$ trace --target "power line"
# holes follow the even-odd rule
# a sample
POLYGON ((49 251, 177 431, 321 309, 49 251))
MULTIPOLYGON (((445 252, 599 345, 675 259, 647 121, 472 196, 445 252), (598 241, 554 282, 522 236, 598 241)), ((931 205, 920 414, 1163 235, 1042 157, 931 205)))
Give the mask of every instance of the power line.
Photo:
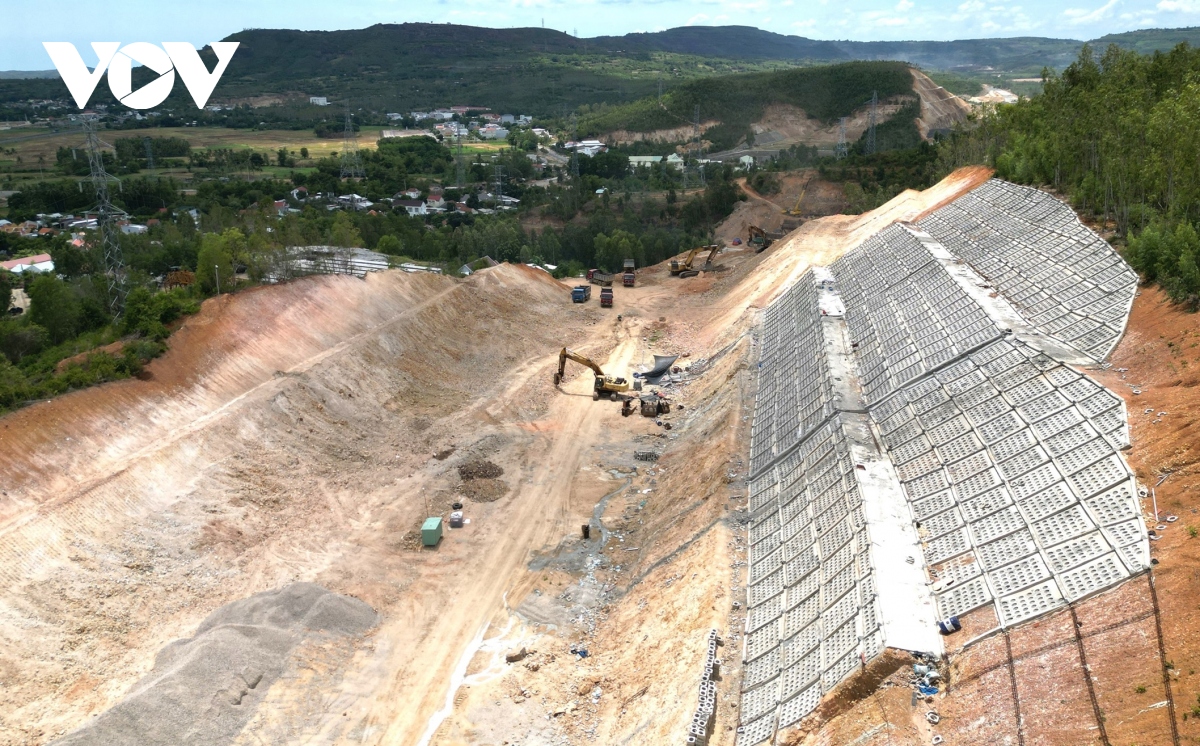
POLYGON ((341 157, 341 179, 356 178, 363 178, 365 174, 358 146, 357 136, 354 130, 349 103, 347 101, 345 111, 345 123, 343 149, 341 157))
POLYGON ((149 170, 153 170, 155 167, 153 155, 153 151, 151 139, 148 136, 143 138, 143 143, 149 170))
POLYGON ((840 160, 848 156, 847 129, 847 117, 842 117, 840 121, 838 141, 835 150, 835 159, 840 160))
POLYGON ((110 180, 120 182, 116 178, 107 173, 104 167, 102 145, 108 145, 100 140, 96 131, 96 121, 85 117, 82 121, 85 132, 90 174, 89 180, 96 197, 97 224, 100 237, 109 289, 109 310, 115 320, 120 317, 124 307, 126 291, 126 274, 119 239, 119 230, 116 224, 119 217, 123 217, 125 213, 114 207, 110 199, 108 187, 110 180))
POLYGON ((873 91, 872 99, 870 100, 869 121, 865 151, 867 155, 872 155, 876 153, 876 135, 877 113, 878 100, 877 91, 873 91))
POLYGON ((455 156, 456 178, 456 185, 460 190, 465 184, 465 165, 464 161, 465 157, 464 148, 461 135, 455 134, 456 150, 455 156))

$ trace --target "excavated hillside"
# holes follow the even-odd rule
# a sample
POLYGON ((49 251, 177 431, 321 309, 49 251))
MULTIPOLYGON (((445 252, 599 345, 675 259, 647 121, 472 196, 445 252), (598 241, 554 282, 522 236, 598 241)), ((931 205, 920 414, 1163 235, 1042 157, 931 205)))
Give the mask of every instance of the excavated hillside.
MULTIPOLYGON (((987 169, 967 169, 924 192, 907 192, 870 214, 813 219, 762 254, 737 246, 720 253, 715 269, 681 281, 661 265, 640 270, 636 288, 616 288, 615 308, 570 304, 567 286, 534 269, 503 264, 463 280, 389 272, 354 278, 318 277, 211 300, 176 335, 147 376, 76 393, 0 418, 0 574, 0 744, 45 744, 111 712, 142 712, 165 700, 200 723, 210 711, 237 715, 238 735, 182 736, 178 742, 209 744, 657 744, 683 741, 694 712, 712 630, 720 640, 713 744, 733 745, 739 720, 746 575, 746 480, 760 313, 812 264, 827 264, 893 221, 913 221, 987 180, 987 169), (296 584, 312 584, 367 604, 356 623, 254 649, 264 682, 222 660, 187 670, 212 678, 178 695, 153 688, 171 653, 203 639, 215 619, 240 620, 239 600, 296 584), (621 417, 619 404, 591 397, 591 373, 571 363, 561 389, 551 386, 557 351, 566 344, 620 376, 649 364, 653 354, 678 354, 679 376, 656 387, 673 406, 657 418, 621 417), (426 516, 446 516, 459 501, 468 521, 423 550, 418 529, 426 516)), ((1145 484, 1158 486, 1159 507, 1178 516, 1155 545, 1158 617, 1144 576, 1077 606, 1078 628, 1065 610, 957 651, 988 620, 966 617, 945 669, 950 684, 929 703, 914 698, 901 655, 879 674, 882 684, 841 688, 784 740, 796 744, 928 744, 936 733, 951 743, 1172 743, 1167 712, 1173 708, 1180 738, 1193 738, 1195 641, 1194 522, 1191 367, 1197 366, 1194 320, 1148 289, 1136 301, 1129 329, 1102 381, 1129 401, 1134 445, 1128 456, 1145 484), (1158 618, 1171 669, 1158 658, 1158 618), (1091 665, 1091 685, 1080 673, 1080 650, 1091 665), (936 729, 924 717, 930 708, 942 714, 936 729)))

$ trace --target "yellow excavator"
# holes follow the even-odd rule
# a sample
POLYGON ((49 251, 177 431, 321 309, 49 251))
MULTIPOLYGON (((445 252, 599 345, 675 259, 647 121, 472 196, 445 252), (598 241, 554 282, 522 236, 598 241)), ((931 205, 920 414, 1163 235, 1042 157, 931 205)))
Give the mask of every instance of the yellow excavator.
POLYGON ((591 369, 595 375, 593 394, 593 400, 603 397, 610 397, 633 389, 639 392, 642 388, 642 380, 636 380, 631 383, 625 378, 609 376, 605 374, 598 364, 585 356, 564 347, 559 354, 558 367, 554 377, 554 385, 558 386, 564 378, 566 362, 569 359, 591 369))
POLYGON ((703 267, 705 271, 711 271, 713 260, 723 247, 717 244, 702 246, 691 249, 682 263, 677 259, 671 260, 670 271, 671 275, 683 278, 699 275, 699 270, 693 268, 694 261, 699 253, 705 250, 711 251, 706 258, 703 267))
POLYGON ((811 180, 811 178, 804 182, 801 188, 800 193, 792 209, 784 212, 784 214, 797 217, 801 216, 800 207, 806 193, 807 187, 811 180))
POLYGON ((759 253, 770 247, 773 242, 773 238, 768 236, 767 232, 758 226, 751 224, 748 228, 748 244, 755 248, 756 253, 759 253))

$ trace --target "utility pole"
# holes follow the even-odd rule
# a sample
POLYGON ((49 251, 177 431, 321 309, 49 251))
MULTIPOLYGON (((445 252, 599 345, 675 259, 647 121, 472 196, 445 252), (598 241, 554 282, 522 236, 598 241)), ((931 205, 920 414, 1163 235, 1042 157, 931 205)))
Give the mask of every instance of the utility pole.
POLYGON ((358 146, 357 136, 353 128, 352 120, 349 102, 347 100, 345 111, 345 122, 343 151, 341 155, 341 179, 356 178, 363 178, 365 174, 358 146))
POLYGON ((840 160, 848 156, 847 129, 848 117, 842 117, 840 121, 838 141, 835 150, 835 159, 840 160))
POLYGON ((116 222, 124 213, 113 206, 109 194, 109 180, 120 182, 105 171, 101 146, 107 144, 100 141, 96 131, 97 122, 85 117, 82 121, 85 132, 90 171, 89 180, 96 197, 96 208, 98 229, 103 250, 104 263, 109 286, 109 310, 115 321, 123 313, 126 291, 126 275, 116 222))
POLYGON ((876 139, 877 110, 878 102, 877 91, 873 91, 873 95, 870 102, 869 119, 867 138, 865 145, 865 150, 867 155, 872 155, 876 153, 877 144, 876 139))

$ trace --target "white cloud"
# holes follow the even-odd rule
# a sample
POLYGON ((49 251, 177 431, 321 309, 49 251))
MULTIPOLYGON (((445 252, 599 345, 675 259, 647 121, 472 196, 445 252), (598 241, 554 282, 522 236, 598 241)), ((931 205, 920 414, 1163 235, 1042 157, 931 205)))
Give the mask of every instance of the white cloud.
POLYGON ((685 26, 702 25, 706 25, 710 20, 708 15, 701 13, 702 14, 697 14, 688 19, 683 25, 685 26))
POLYGON ((790 25, 794 28, 799 29, 805 29, 815 27, 817 23, 816 19, 808 19, 807 20, 794 22, 790 25))
POLYGON ((1196 13, 1200 12, 1200 0, 1160 0, 1156 7, 1160 10, 1170 12, 1196 13))
POLYGON ((985 8, 985 4, 980 0, 968 0, 958 6, 957 9, 962 12, 968 13, 981 11, 985 8))
POLYGON ((896 6, 896 10, 903 12, 912 9, 914 6, 914 2, 911 0, 899 0, 896 6))
MULTIPOLYGON (((1062 13, 1069 18, 1068 23, 1072 25, 1083 25, 1097 22, 1104 19, 1110 15, 1113 9, 1121 0, 1110 0, 1106 4, 1093 10, 1078 8, 1069 8, 1062 13)), ((1165 2, 1169 2, 1173 0, 1162 0, 1165 2)), ((1181 0, 1188 3, 1191 0, 1181 0)))
POLYGON ((883 17, 875 20, 873 24, 877 26, 890 27, 903 26, 908 24, 909 22, 908 18, 898 17, 883 17))

